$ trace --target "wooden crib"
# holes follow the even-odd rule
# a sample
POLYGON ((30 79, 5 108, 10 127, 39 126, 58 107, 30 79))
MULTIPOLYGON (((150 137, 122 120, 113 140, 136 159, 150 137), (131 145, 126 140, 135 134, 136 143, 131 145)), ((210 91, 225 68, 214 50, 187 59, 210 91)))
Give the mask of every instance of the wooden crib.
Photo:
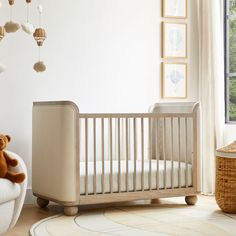
POLYGON ((76 104, 68 101, 60 102, 34 102, 33 107, 33 151, 32 176, 33 180, 32 187, 39 206, 46 207, 50 201, 62 204, 66 215, 77 215, 79 205, 88 204, 95 204, 148 199, 152 200, 160 198, 184 196, 187 204, 195 204, 200 187, 199 158, 198 146, 199 134, 199 103, 168 103, 156 104, 151 108, 149 113, 111 114, 81 114, 76 104))

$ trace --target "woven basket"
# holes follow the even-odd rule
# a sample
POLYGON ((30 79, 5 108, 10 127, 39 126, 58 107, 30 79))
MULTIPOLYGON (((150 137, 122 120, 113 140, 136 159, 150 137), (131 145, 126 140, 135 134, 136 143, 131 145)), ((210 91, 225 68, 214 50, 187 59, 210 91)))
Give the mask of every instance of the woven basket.
POLYGON ((217 149, 216 156, 216 201, 218 205, 224 212, 231 213, 236 213, 236 140, 235 142, 225 147, 218 150, 217 149))

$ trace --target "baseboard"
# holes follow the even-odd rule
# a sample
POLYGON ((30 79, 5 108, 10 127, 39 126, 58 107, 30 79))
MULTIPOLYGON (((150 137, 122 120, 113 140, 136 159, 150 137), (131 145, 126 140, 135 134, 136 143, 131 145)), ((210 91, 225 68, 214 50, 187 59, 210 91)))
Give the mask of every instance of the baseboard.
POLYGON ((25 200, 24 204, 35 204, 36 202, 36 198, 34 195, 33 197, 32 188, 27 188, 25 200))

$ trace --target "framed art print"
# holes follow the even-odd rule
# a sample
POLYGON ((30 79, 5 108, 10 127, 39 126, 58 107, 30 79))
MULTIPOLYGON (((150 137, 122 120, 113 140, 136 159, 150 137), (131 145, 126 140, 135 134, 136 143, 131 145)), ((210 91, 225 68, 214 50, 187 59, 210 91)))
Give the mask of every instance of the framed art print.
POLYGON ((162 0, 162 14, 164 18, 176 18, 183 19, 187 18, 188 12, 188 0, 162 0))
POLYGON ((179 23, 163 22, 162 25, 162 53, 163 58, 177 58, 186 59, 187 57, 187 24, 185 23, 179 23))
POLYGON ((162 63, 162 98, 166 98, 183 99, 187 98, 187 63, 180 63, 176 62, 178 63, 162 63))

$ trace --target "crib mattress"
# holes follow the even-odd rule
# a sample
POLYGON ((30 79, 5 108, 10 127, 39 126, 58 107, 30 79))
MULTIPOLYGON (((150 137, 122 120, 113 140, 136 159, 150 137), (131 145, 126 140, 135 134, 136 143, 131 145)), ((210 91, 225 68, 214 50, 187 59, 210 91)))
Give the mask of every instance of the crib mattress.
MULTIPOLYGON (((96 161, 96 194, 102 193, 102 161, 96 161)), ((85 162, 80 162, 80 195, 86 194, 86 166, 85 162)), ((94 194, 94 162, 88 162, 88 194, 94 194)), ((104 189, 106 193, 110 193, 110 161, 105 161, 104 164, 105 168, 104 175, 104 189)), ((137 159, 136 164, 136 187, 137 191, 142 190, 142 161, 137 159)), ((152 172, 151 179, 151 185, 153 190, 157 190, 157 178, 156 178, 158 166, 156 160, 151 160, 151 168, 152 172)), ((123 192, 127 191, 126 186, 126 161, 122 160, 120 163, 121 169, 120 175, 121 181, 121 191, 123 192)), ((128 191, 134 191, 134 161, 130 160, 128 163, 129 169, 129 173, 128 178, 129 182, 128 191)), ((113 174, 113 192, 118 192, 118 161, 113 160, 112 168, 113 174)), ((179 164, 176 160, 173 163, 173 185, 175 188, 179 188, 179 181, 178 177, 179 169, 179 164)), ((164 189, 164 161, 159 159, 159 189, 164 189)), ((144 189, 149 191, 149 161, 144 161, 144 189)), ((166 189, 171 188, 171 161, 166 161, 166 189)), ((180 183, 181 187, 186 187, 185 175, 186 173, 186 164, 182 162, 180 164, 180 183)), ((192 165, 188 163, 188 186, 192 186, 192 165)))

